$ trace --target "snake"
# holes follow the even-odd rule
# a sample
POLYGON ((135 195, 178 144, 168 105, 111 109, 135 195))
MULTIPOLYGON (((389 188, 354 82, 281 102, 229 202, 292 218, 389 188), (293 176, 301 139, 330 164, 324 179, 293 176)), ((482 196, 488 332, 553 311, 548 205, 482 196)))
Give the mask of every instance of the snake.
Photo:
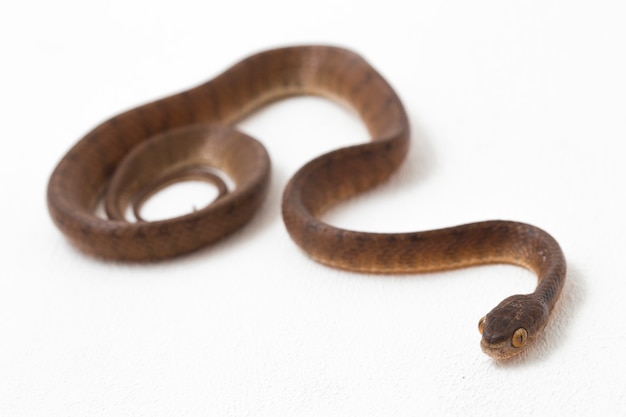
POLYGON ((332 267, 364 273, 401 274, 434 272, 490 264, 513 264, 528 269, 538 277, 534 292, 509 296, 478 321, 482 350, 496 360, 507 360, 526 350, 542 333, 564 286, 567 264, 558 242, 547 232, 533 225, 507 220, 489 220, 439 229, 400 233, 370 233, 339 228, 322 221, 325 212, 337 204, 387 181, 406 158, 410 139, 410 122, 403 104, 391 85, 362 56, 346 48, 323 45, 304 45, 269 49, 247 57, 205 83, 120 113, 96 126, 68 150, 51 174, 47 189, 47 204, 52 220, 74 247, 97 258, 118 261, 155 261, 186 254, 218 241, 248 223, 267 195, 270 173, 269 155, 261 143, 233 126, 245 117, 277 100, 291 96, 312 95, 328 98, 352 109, 363 122, 372 140, 337 149, 310 160, 291 177, 282 194, 282 215, 287 231, 295 243, 312 259, 332 267), (142 204, 156 192, 170 184, 191 179, 214 183, 220 195, 207 206, 173 218, 146 222, 140 215, 142 204), (137 215, 129 219, 129 209, 137 215))

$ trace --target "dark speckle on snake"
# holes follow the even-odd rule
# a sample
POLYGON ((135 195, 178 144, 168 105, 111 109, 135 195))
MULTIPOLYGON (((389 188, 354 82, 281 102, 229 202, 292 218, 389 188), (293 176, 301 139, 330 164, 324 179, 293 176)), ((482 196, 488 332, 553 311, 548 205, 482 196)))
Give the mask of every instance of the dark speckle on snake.
POLYGON ((384 234, 343 230, 322 222, 319 218, 334 205, 386 181, 403 162, 409 146, 410 128, 404 106, 388 82, 360 56, 346 49, 326 46, 300 46, 265 51, 244 59, 204 84, 119 114, 96 127, 74 145, 61 160, 48 181, 47 202, 53 222, 78 249, 101 258, 131 261, 146 261, 169 258, 187 253, 213 243, 246 224, 263 201, 268 187, 270 164, 266 150, 258 141, 230 127, 245 116, 278 99, 296 95, 320 95, 352 106, 367 128, 372 141, 331 151, 308 162, 291 178, 283 194, 282 213, 289 235, 312 259, 336 268, 373 273, 415 273, 447 270, 494 263, 516 264, 535 272, 539 281, 533 293, 508 297, 479 321, 482 351, 497 359, 511 358, 531 345, 545 326, 562 290, 566 274, 566 260, 556 240, 542 229, 524 223, 496 220, 420 232, 384 234), (225 174, 236 185, 207 207, 179 217, 151 222, 128 222, 124 216, 129 207, 138 210, 149 195, 168 184, 194 177, 211 182, 218 181, 206 172, 207 167, 225 174), (100 218, 94 211, 103 199, 108 219, 100 218))

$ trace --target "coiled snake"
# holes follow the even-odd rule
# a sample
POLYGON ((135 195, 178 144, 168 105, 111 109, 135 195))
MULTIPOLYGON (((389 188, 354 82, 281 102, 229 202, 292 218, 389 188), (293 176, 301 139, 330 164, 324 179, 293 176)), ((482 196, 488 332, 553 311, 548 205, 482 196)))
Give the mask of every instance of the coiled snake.
POLYGON ((536 273, 539 282, 534 293, 506 298, 479 322, 482 349, 493 358, 509 358, 528 347, 545 326, 565 281, 566 263, 558 243, 547 233, 531 225, 506 221, 488 221, 429 231, 393 234, 365 233, 336 228, 320 220, 320 216, 331 206, 387 180, 403 161, 409 145, 409 122, 402 103, 388 83, 360 56, 346 49, 324 46, 304 46, 270 50, 248 57, 215 78, 199 86, 119 114, 96 127, 70 149, 51 175, 46 198, 53 221, 73 244, 85 252, 107 259, 140 261, 161 259, 187 253, 213 242, 244 225, 260 205, 268 189, 269 157, 260 142, 229 127, 251 112, 276 99, 294 95, 315 94, 345 102, 359 114, 371 136, 371 142, 339 149, 313 159, 293 175, 284 192, 282 206, 284 222, 293 240, 313 259, 331 266, 354 271, 396 273, 440 271, 483 264, 504 263, 519 265, 536 273), (164 185, 194 177, 215 183, 221 190, 221 196, 207 207, 180 217, 154 222, 126 222, 124 214, 130 206, 138 214, 144 200, 164 185), (214 170, 222 171, 236 186, 229 191, 214 170), (103 198, 108 220, 95 215, 95 207, 103 198))

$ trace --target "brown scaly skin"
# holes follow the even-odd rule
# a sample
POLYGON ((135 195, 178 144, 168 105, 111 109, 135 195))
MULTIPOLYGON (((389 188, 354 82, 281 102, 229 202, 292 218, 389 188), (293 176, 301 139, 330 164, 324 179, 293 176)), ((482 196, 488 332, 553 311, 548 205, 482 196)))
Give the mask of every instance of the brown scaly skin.
POLYGON ((325 46, 302 46, 265 51, 245 59, 213 79, 199 86, 125 112, 102 123, 75 144, 59 163, 50 178, 47 195, 49 211, 54 222, 73 244, 85 252, 106 259, 144 261, 168 258, 187 253, 212 243, 242 226, 249 220, 265 196, 270 172, 269 159, 261 143, 228 127, 269 102, 288 96, 310 94, 325 96, 347 104, 357 112, 369 130, 371 142, 336 150, 314 159, 297 172, 287 186, 283 198, 283 217, 291 237, 313 259, 331 266, 356 271, 383 273, 403 273, 436 271, 493 263, 511 263, 530 269, 538 275, 539 284, 533 294, 508 298, 488 314, 480 326, 483 336, 481 346, 486 353, 498 359, 513 356, 527 347, 546 324, 565 280, 565 259, 556 241, 547 233, 533 226, 509 221, 491 221, 422 232, 393 234, 364 233, 336 228, 321 221, 320 217, 331 206, 386 181, 403 161, 408 150, 410 131, 407 115, 399 98, 386 81, 361 57, 348 50, 325 46), (163 185, 192 176, 212 182, 220 181, 203 172, 203 165, 224 172, 237 186, 206 208, 181 217, 155 222, 127 222, 123 217, 128 206, 137 208, 150 193, 163 185), (99 218, 93 211, 103 195, 109 219, 99 218))

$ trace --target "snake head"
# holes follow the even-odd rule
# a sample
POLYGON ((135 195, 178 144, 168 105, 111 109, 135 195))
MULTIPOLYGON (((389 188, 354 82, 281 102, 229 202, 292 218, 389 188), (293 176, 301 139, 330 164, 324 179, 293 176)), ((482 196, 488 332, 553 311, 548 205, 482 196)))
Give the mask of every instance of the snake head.
POLYGON ((543 328, 547 322, 549 314, 549 308, 542 300, 532 294, 527 295, 516 295, 509 297, 504 300, 479 321, 479 330, 482 334, 481 347, 484 352, 495 359, 506 359, 516 355, 531 345, 536 336, 543 328))

